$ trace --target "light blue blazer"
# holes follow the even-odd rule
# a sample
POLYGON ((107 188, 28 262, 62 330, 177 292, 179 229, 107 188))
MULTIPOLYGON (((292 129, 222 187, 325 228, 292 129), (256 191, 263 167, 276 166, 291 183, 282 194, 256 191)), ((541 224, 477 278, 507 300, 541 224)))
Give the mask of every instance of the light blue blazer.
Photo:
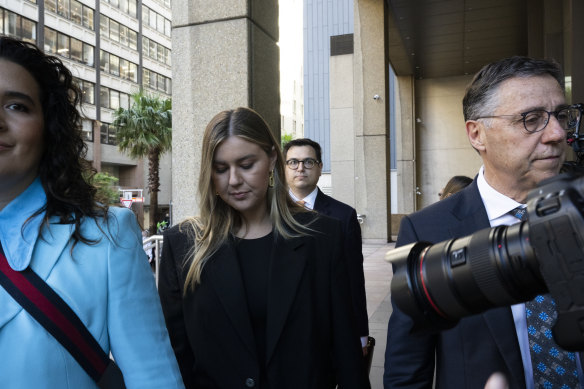
MULTIPOLYGON (((99 227, 91 218, 82 222, 82 232, 87 238, 100 240, 94 246, 79 242, 72 251, 72 225, 58 224, 56 219, 51 219, 50 225, 42 230, 42 236, 37 239, 32 252, 31 268, 52 287, 77 314, 105 351, 112 354, 123 373, 127 388, 184 388, 174 355, 170 345, 152 273, 142 247, 140 230, 131 211, 120 208, 110 208, 108 224, 101 220, 99 227)), ((98 387, 68 352, 0 286, 0 387, 12 389, 81 389, 98 387)))

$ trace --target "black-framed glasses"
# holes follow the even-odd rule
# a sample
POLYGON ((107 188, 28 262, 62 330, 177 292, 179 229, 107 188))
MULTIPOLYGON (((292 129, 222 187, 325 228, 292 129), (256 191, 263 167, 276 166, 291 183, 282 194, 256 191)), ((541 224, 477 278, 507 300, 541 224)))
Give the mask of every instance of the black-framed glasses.
POLYGON ((553 114, 560 124, 561 127, 565 130, 570 130, 574 129, 580 119, 581 111, 573 105, 568 107, 565 107, 556 111, 549 111, 538 109, 514 115, 504 115, 482 116, 475 119, 475 120, 489 118, 512 117, 517 116, 521 116, 525 130, 530 133, 533 133, 541 131, 548 125, 551 115, 553 114))
POLYGON ((320 162, 312 158, 307 158, 303 160, 294 159, 290 159, 286 161, 286 165, 290 168, 294 170, 298 168, 300 163, 302 163, 304 168, 309 169, 313 168, 315 165, 319 163, 320 162))

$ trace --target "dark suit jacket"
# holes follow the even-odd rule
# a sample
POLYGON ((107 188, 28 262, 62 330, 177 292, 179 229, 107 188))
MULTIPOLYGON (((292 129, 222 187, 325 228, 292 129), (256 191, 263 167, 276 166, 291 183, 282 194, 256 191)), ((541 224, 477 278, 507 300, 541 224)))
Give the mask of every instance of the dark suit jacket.
MULTIPOLYGON (((308 212, 298 215, 297 220, 318 232, 287 240, 276 238, 271 258, 266 325, 266 373, 269 389, 294 388, 328 388, 335 378, 341 388, 368 388, 368 381, 364 368, 356 328, 352 320, 346 268, 340 252, 340 224, 334 220, 308 212), (334 378, 333 365, 338 373, 334 378)), ((193 246, 186 233, 176 226, 164 233, 163 257, 161 262, 159 288, 164 313, 172 344, 187 388, 221 388, 225 389, 258 387, 260 368, 242 280, 233 240, 226 242, 208 261, 204 266, 200 284, 184 293, 184 280, 188 268, 184 265, 187 252, 193 246)))
MULTIPOLYGON (((384 388, 432 388, 436 354, 436 388, 467 388, 471 389, 483 388, 489 376, 496 371, 502 372, 508 377, 510 388, 525 388, 524 372, 512 314, 509 307, 491 309, 486 312, 463 319, 453 329, 434 335, 409 335, 413 322, 393 304, 393 312, 389 320, 385 363, 384 388)), ((417 241, 426 241, 434 243, 471 234, 481 229, 491 227, 475 181, 460 192, 409 216, 405 217, 402 221, 396 247, 417 241)))
POLYGON ((355 313, 360 337, 369 335, 368 326, 368 318, 363 263, 361 229, 355 209, 325 194, 319 188, 314 206, 314 210, 322 214, 341 221, 343 237, 343 249, 347 260, 353 305, 353 309, 355 313))

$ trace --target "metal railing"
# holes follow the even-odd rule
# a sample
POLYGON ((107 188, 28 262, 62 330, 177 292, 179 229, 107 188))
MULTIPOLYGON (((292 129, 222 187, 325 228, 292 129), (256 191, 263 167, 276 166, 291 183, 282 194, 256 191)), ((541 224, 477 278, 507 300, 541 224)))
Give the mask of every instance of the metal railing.
POLYGON ((158 287, 159 273, 159 266, 161 254, 162 247, 163 237, 162 235, 153 235, 143 240, 143 248, 147 255, 152 268, 153 267, 156 284, 158 287))

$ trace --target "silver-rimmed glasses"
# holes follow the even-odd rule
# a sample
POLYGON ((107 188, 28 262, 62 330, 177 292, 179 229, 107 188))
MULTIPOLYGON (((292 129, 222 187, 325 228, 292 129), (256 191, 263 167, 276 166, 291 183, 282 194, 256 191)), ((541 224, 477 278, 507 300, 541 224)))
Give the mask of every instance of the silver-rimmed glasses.
POLYGON ((570 130, 574 128, 580 119, 581 111, 574 106, 568 106, 555 111, 549 111, 538 109, 514 115, 504 115, 482 116, 475 119, 475 120, 487 118, 493 118, 521 116, 525 130, 530 133, 533 133, 541 131, 546 128, 552 114, 556 118, 564 130, 570 130))

